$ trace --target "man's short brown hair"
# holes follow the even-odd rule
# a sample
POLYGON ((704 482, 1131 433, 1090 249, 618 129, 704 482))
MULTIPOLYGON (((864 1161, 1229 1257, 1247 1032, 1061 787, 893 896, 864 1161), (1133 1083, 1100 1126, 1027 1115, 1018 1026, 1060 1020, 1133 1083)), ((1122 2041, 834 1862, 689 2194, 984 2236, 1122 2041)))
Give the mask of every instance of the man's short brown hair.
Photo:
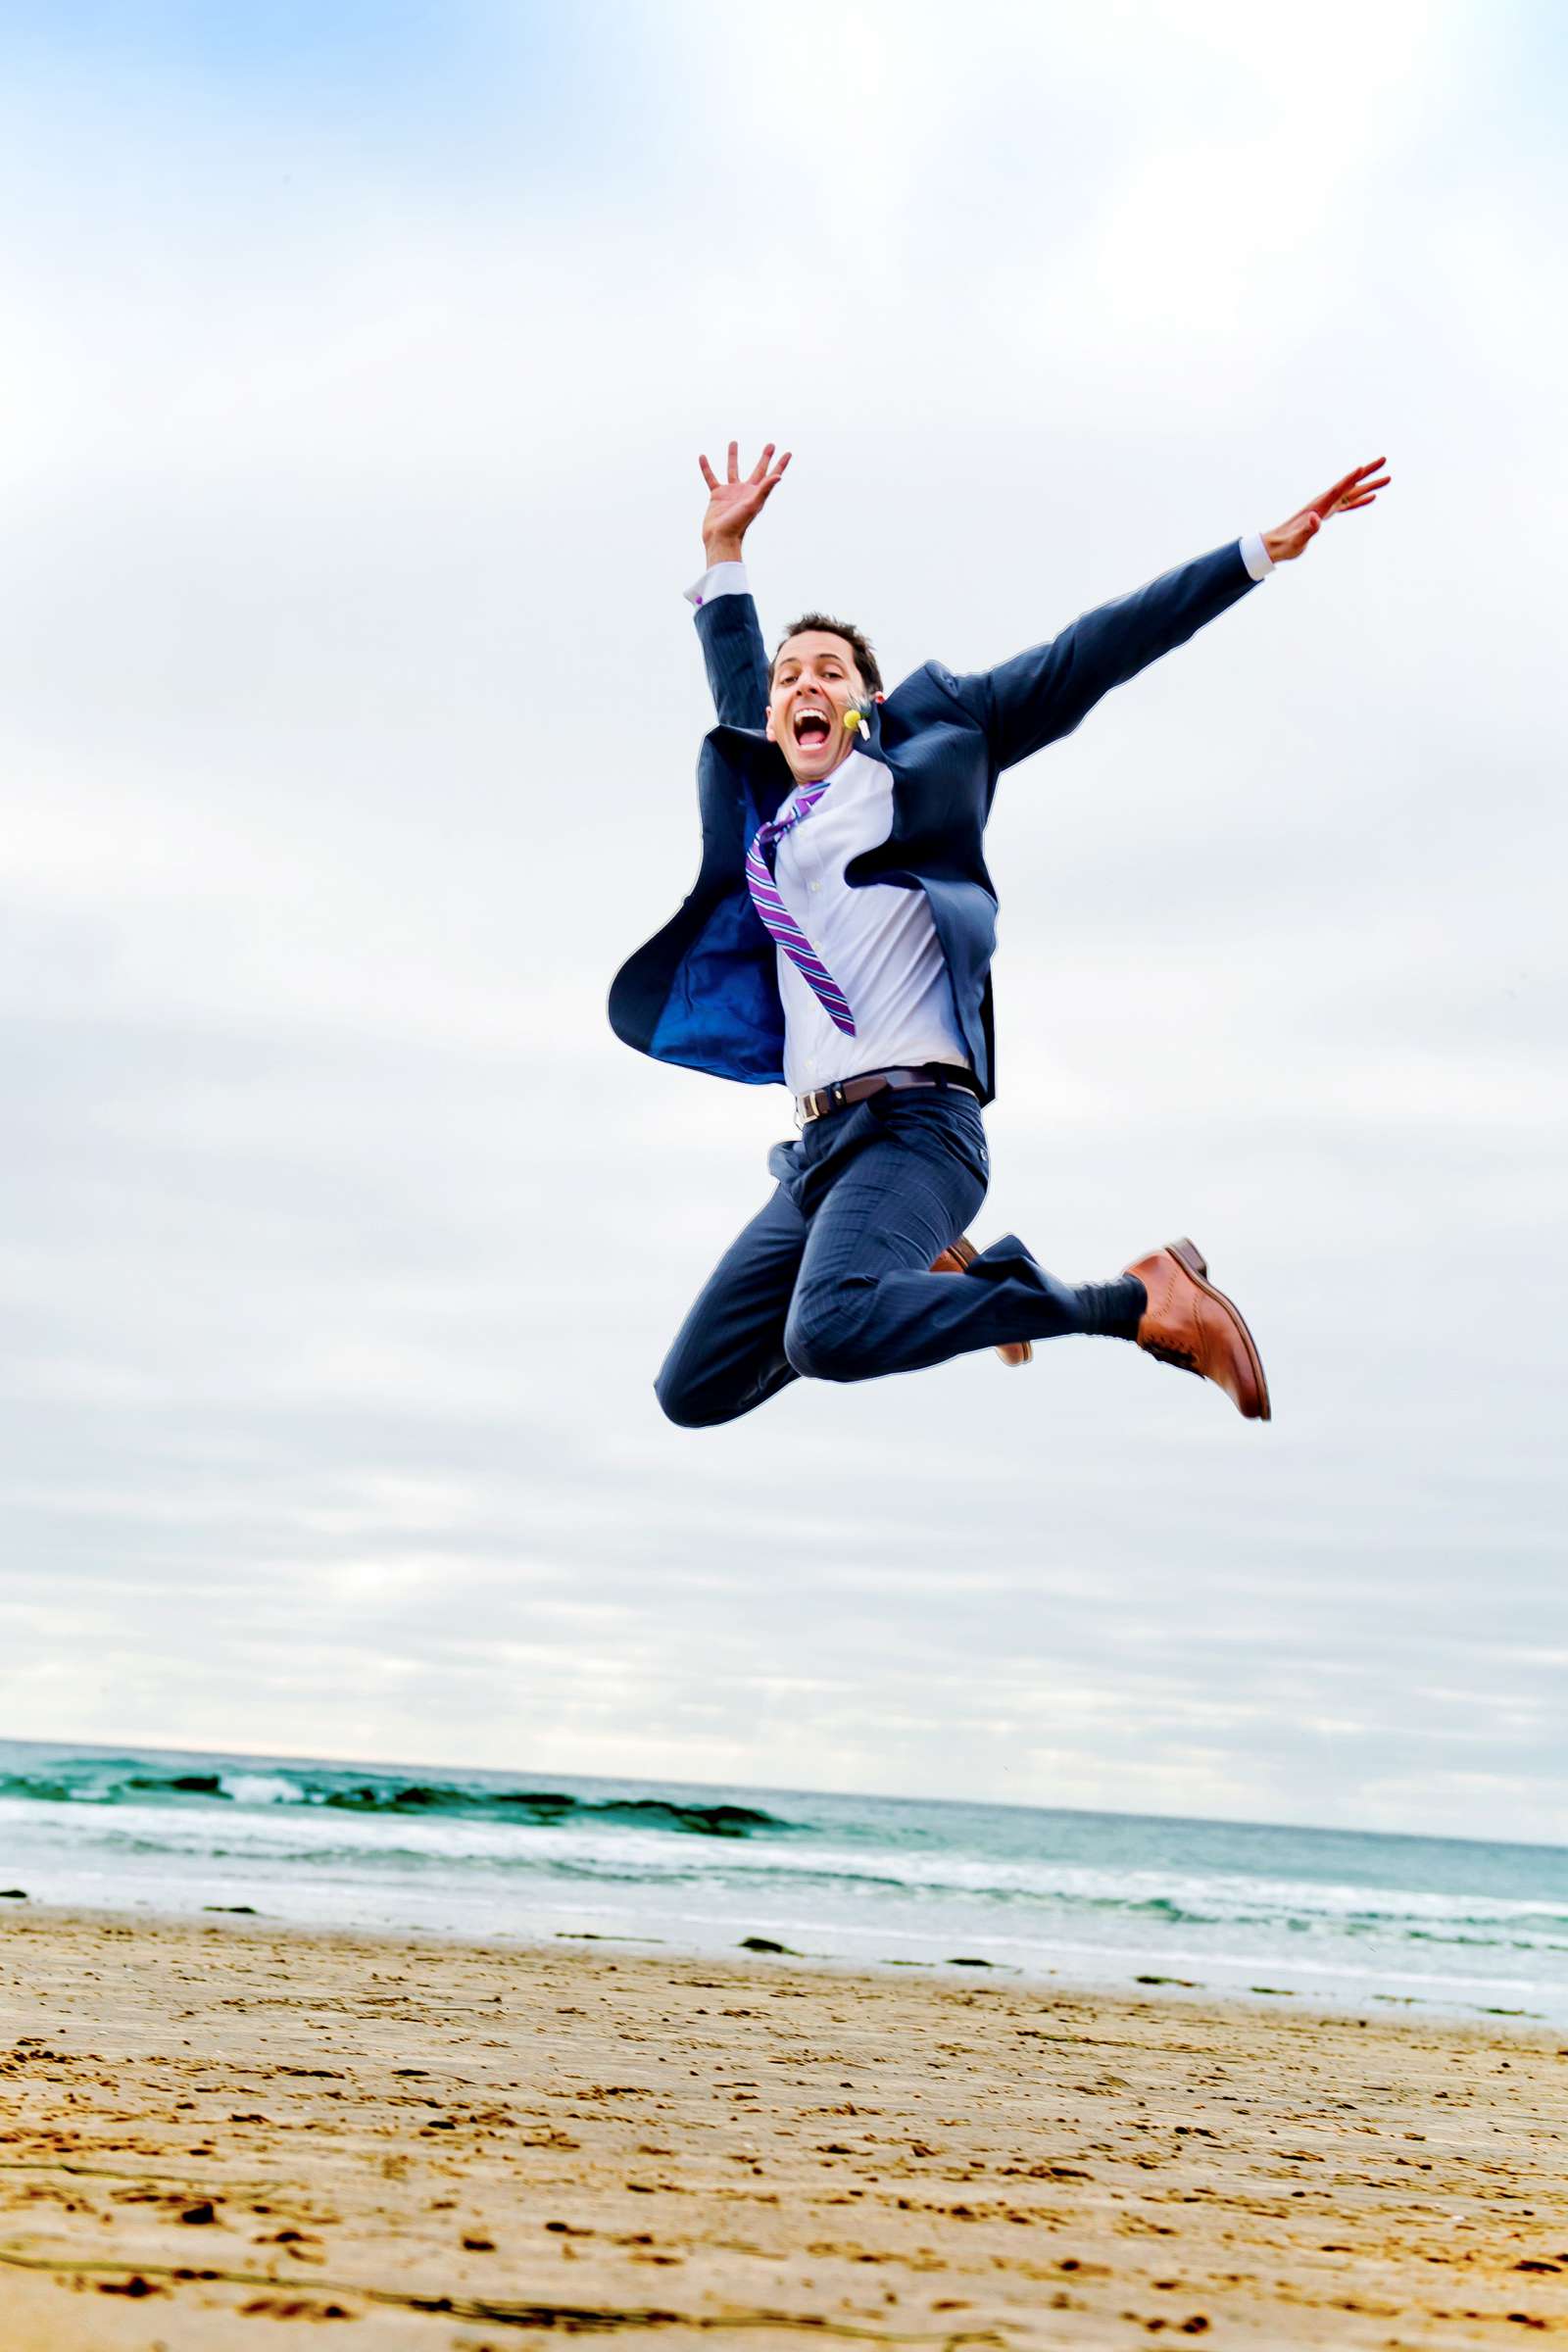
POLYGON ((768 686, 771 693, 775 671, 784 644, 797 635, 810 631, 832 634, 844 640, 854 652, 857 668, 868 693, 882 692, 882 678, 873 647, 867 636, 856 626, 814 611, 793 621, 784 632, 768 668, 768 686))

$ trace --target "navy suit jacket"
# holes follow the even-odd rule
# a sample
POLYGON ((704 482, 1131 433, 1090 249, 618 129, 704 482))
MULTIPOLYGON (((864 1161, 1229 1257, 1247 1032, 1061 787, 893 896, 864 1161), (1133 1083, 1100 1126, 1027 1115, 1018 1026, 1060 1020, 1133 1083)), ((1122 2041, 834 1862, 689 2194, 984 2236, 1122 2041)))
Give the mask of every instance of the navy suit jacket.
MULTIPOLYGON (((924 891, 947 964, 956 1018, 986 1102, 996 1093, 991 969, 998 901, 983 858, 983 834, 1000 772, 1072 731, 1104 694, 1185 641, 1255 585, 1234 541, 1078 619, 1054 638, 991 670, 957 677, 936 662, 926 662, 869 712, 870 738, 858 747, 893 771, 893 823, 886 841, 852 860, 845 878, 853 887, 874 882, 924 891)), ((703 857, 697 883, 678 912, 616 975, 610 997, 611 1025, 623 1041, 657 1058, 746 1083, 782 1082, 784 1024, 773 942, 756 914, 744 878, 744 850, 760 824, 773 816, 793 784, 783 754, 761 731, 767 704, 767 659, 754 600, 748 595, 723 595, 702 605, 695 614, 719 722, 704 741, 698 776, 703 857)))

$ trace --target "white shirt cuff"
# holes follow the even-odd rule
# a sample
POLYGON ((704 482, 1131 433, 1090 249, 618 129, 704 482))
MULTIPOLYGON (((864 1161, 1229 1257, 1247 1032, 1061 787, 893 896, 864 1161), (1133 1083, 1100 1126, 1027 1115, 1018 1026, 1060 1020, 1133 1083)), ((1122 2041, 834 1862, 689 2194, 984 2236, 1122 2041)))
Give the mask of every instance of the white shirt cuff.
POLYGON ((710 566, 698 581, 684 591, 687 600, 696 608, 720 596, 750 593, 745 564, 739 561, 721 563, 710 566))
POLYGON ((1239 542, 1240 555, 1250 575, 1254 582, 1262 580, 1276 567, 1268 555, 1260 532, 1245 535, 1239 542))

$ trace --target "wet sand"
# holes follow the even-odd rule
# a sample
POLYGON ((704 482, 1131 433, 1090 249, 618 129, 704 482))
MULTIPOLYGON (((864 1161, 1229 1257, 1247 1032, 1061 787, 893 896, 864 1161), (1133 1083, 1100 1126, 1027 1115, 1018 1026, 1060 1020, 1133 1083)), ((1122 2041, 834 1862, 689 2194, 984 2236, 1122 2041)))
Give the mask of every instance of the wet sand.
POLYGON ((501 2352, 547 2331, 775 2349, 789 2334, 893 2345, 1100 2348, 1185 2336, 1221 2346, 1455 2347, 1568 2336, 1568 2036, 1538 2029, 1320 2018, 1297 2006, 1118 1997, 910 1970, 868 1977, 745 1954, 715 1965, 591 1940, 503 1948, 277 1932, 259 1920, 158 1925, 27 1910, 0 1919, 0 2347, 5 2352, 222 2352, 328 2330, 350 2345, 501 2352))

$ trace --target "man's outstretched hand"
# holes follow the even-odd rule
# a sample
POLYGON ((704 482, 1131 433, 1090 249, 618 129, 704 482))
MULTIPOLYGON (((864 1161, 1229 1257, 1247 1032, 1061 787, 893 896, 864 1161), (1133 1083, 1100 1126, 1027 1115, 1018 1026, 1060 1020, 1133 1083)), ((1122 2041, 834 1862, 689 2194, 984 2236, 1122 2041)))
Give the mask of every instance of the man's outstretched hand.
POLYGON ((1263 534, 1263 545, 1271 561, 1276 564, 1297 559, 1327 520, 1334 514, 1374 504, 1376 493, 1387 486, 1393 476, 1378 471, 1387 462, 1381 457, 1348 473, 1278 528, 1263 534))
POLYGON ((705 454, 698 461, 710 494, 703 524, 702 536, 710 566, 722 562, 741 560, 744 534, 773 491, 791 461, 787 451, 769 471, 775 445, 766 444, 753 471, 742 479, 738 465, 738 444, 732 440, 728 447, 726 480, 717 479, 705 454))

